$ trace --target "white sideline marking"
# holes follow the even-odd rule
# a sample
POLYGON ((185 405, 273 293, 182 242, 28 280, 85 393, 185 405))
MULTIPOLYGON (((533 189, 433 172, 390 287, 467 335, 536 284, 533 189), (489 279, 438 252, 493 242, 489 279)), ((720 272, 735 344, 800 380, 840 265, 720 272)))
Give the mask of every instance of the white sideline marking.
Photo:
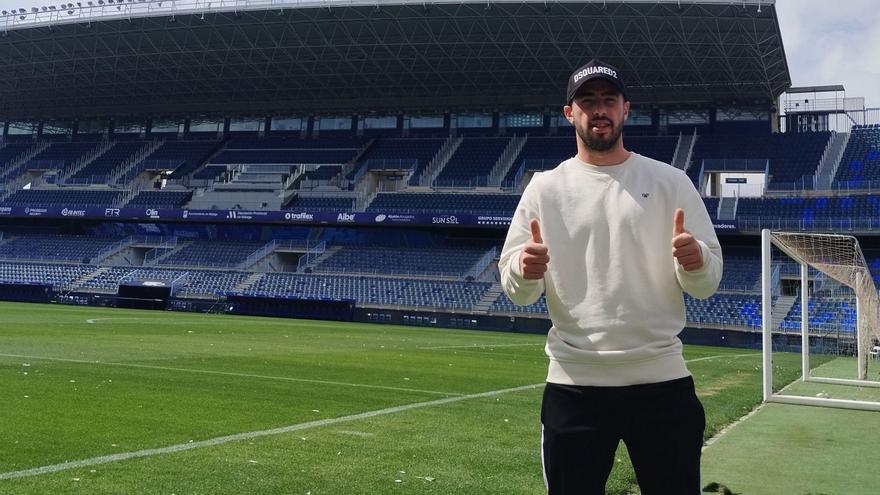
POLYGON ((143 457, 148 457, 219 445, 237 441, 287 433, 365 419, 416 409, 442 405, 470 399, 477 399, 533 389, 544 386, 544 382, 512 388, 446 398, 431 401, 409 404, 340 417, 301 423, 279 428, 241 433, 205 440, 159 448, 147 449, 131 452, 115 454, 16 471, 0 473, 0 480, 28 477, 71 469, 79 468, 143 457))
POLYGON ((752 352, 754 353, 732 354, 728 354, 716 355, 686 360, 687 363, 694 362, 709 360, 718 359, 728 357, 740 357, 759 356, 763 355, 759 352, 752 352))
MULTIPOLYGON (((101 321, 133 321, 138 322, 146 320, 149 321, 156 321, 164 319, 158 318, 153 318, 131 317, 106 317, 104 318, 94 318, 86 319, 86 322, 90 324, 94 324, 101 321)), ((163 323, 168 322, 165 318, 163 323)))
POLYGON ((544 343, 510 343, 506 344, 481 344, 450 346, 417 347, 417 349, 422 350, 456 349, 478 349, 500 347, 534 346, 544 346, 544 343))
POLYGON ((104 362, 96 360, 84 360, 46 357, 10 354, 4 354, 0 353, 0 357, 9 357, 36 360, 42 360, 83 364, 93 364, 155 370, 171 371, 251 378, 332 385, 389 390, 403 392, 416 392, 434 395, 451 396, 461 396, 462 394, 457 393, 401 387, 364 384, 300 378, 219 371, 157 366, 131 363, 104 362))

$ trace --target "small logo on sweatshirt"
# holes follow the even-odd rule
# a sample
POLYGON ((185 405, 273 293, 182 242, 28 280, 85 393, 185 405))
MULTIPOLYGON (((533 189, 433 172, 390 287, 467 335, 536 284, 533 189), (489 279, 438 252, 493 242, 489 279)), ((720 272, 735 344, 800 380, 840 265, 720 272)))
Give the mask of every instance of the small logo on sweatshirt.
POLYGON ((644 192, 641 194, 643 198, 648 198, 650 194, 651 193, 645 192, 644 192))

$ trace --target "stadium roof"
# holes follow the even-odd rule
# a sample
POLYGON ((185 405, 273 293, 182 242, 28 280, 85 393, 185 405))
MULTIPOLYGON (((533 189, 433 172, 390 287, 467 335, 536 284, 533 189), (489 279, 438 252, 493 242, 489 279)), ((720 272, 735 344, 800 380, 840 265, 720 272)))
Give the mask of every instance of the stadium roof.
POLYGON ((813 86, 795 87, 791 87, 786 90, 786 93, 791 94, 811 93, 824 92, 841 92, 845 91, 844 85, 825 85, 823 86, 813 86))
POLYGON ((189 0, 95 0, 93 5, 13 10, 0 18, 0 118, 61 118, 99 116, 203 114, 285 114, 545 108, 561 108, 567 77, 573 69, 595 56, 621 69, 633 103, 758 104, 768 106, 791 84, 773 0, 535 1, 471 1, 189 0))

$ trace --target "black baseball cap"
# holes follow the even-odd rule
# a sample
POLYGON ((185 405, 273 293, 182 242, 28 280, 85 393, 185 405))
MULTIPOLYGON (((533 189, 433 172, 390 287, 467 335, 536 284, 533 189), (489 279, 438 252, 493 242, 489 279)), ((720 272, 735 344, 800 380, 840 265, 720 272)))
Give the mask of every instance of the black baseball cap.
POLYGON ((593 80, 600 79, 606 80, 617 88, 626 100, 627 98, 625 85, 619 77, 619 71, 612 66, 596 59, 593 59, 585 65, 579 68, 572 73, 568 81, 566 102, 570 105, 578 91, 583 85, 593 80))

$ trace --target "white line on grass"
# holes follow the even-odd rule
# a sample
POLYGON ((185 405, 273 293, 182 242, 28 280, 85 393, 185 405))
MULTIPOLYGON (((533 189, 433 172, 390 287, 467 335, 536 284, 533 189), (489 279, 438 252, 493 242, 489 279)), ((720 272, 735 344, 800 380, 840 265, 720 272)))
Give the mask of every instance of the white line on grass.
POLYGON ((732 358, 739 357, 760 356, 763 354, 756 352, 751 353, 735 354, 729 354, 715 355, 687 360, 686 361, 687 363, 718 359, 727 357, 732 358))
POLYGON ((41 360, 82 364, 102 365, 155 370, 184 372, 191 373, 240 377, 308 383, 388 390, 402 392, 413 392, 446 396, 462 396, 458 393, 400 387, 364 384, 300 378, 220 371, 158 366, 130 363, 104 362, 97 360, 83 360, 11 354, 0 354, 0 357, 9 357, 36 360, 41 360))
POLYGON ((480 344, 449 346, 416 347, 421 350, 457 349, 479 349, 483 348, 506 347, 529 346, 544 346, 544 343, 509 343, 507 344, 480 344))
POLYGON ((188 443, 124 453, 115 454, 16 471, 0 473, 0 480, 34 476, 72 469, 144 457, 175 453, 198 448, 215 446, 237 441, 287 433, 365 419, 417 409, 442 405, 472 399, 491 397, 508 393, 524 391, 544 386, 544 382, 512 388, 409 404, 340 417, 301 423, 279 428, 241 433, 188 443))

